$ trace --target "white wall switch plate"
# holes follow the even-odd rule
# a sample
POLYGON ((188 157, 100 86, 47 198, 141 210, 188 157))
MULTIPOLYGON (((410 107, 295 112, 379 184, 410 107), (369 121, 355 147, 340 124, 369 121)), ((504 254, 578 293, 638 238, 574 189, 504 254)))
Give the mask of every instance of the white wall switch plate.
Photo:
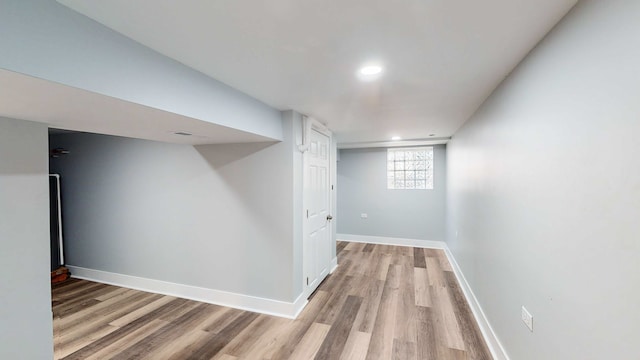
POLYGON ((366 213, 361 213, 361 217, 362 219, 366 219, 368 218, 368 214, 366 213))
POLYGON ((522 320, 532 333, 533 331, 533 317, 524 306, 522 306, 521 311, 521 316, 522 320))

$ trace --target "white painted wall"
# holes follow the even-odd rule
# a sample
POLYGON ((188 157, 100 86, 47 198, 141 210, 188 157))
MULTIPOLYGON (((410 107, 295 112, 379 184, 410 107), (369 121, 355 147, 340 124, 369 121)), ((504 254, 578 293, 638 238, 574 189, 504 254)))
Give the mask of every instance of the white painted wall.
POLYGON ((282 136, 280 112, 253 98, 145 47, 52 0, 0 0, 0 50, 0 68, 24 74, 186 116, 280 140, 282 136))
POLYGON ((340 160, 337 166, 338 198, 338 230, 338 234, 359 235, 437 241, 445 241, 446 149, 444 145, 434 145, 434 188, 429 190, 387 190, 387 148, 380 148, 340 150, 340 160), (361 218, 362 213, 369 215, 366 219, 361 218))
POLYGON ((300 236, 295 218, 302 215, 293 211, 298 205, 294 193, 298 169, 294 170, 294 161, 299 162, 294 133, 300 130, 299 116, 289 112, 283 115, 284 142, 276 143, 235 144, 196 146, 179 145, 91 134, 52 135, 51 146, 67 148, 71 154, 52 161, 52 170, 61 174, 67 262, 75 266, 270 299, 291 302, 301 293, 301 280, 296 288, 294 277, 301 277, 293 266, 300 236))
POLYGON ((48 160, 46 125, 36 123, 4 118, 0 119, 0 261, 4 274, 0 279, 0 359, 51 359, 53 355, 53 344, 50 281, 48 160))
POLYGON ((511 358, 516 360, 565 359, 636 359, 640 353, 640 317, 637 312, 640 301, 640 157, 640 72, 637 67, 640 62, 640 1, 612 0, 608 1, 581 1, 572 11, 503 83, 471 119, 457 132, 448 146, 448 243, 493 327, 511 358), (525 305, 534 317, 534 333, 530 332, 520 320, 520 305, 525 305))

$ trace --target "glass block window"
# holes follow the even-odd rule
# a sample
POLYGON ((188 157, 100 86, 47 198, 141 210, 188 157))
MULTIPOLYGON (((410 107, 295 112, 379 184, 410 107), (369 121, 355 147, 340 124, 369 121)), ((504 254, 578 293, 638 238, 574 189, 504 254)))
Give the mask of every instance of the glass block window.
POLYGON ((387 189, 433 189, 433 147, 420 147, 418 148, 389 148, 387 151, 387 189))

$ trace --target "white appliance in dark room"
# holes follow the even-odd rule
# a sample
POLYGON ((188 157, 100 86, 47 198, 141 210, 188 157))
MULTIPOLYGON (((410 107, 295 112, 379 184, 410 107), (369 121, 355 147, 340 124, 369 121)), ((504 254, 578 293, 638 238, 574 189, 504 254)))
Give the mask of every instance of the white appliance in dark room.
POLYGON ((62 224, 62 216, 60 177, 58 174, 50 174, 49 177, 50 201, 50 238, 51 260, 51 272, 61 267, 64 263, 63 237, 62 224))

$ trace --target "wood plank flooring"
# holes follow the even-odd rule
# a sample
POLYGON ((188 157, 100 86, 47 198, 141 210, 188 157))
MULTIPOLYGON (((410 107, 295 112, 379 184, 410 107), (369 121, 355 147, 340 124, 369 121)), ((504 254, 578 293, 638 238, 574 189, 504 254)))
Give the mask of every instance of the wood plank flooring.
POLYGON ((298 319, 291 320, 177 298, 75 279, 55 286, 52 290, 54 321, 55 359, 218 359, 222 360, 245 359, 362 359, 438 359, 491 359, 490 354, 443 251, 405 247, 339 242, 337 247, 339 268, 321 284, 298 319))

